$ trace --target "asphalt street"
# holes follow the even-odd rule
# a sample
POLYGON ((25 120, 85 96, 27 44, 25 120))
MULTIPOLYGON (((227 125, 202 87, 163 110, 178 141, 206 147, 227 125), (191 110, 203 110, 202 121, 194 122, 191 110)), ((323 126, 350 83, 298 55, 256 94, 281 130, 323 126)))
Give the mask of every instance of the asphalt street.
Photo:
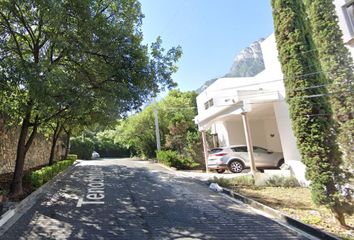
POLYGON ((126 159, 104 159, 92 161, 83 161, 76 165, 72 170, 56 180, 51 187, 49 191, 39 197, 34 206, 25 213, 0 239, 121 239, 250 239, 307 239, 294 231, 262 215, 243 204, 234 201, 208 189, 207 185, 198 181, 176 175, 157 165, 149 162, 126 159))

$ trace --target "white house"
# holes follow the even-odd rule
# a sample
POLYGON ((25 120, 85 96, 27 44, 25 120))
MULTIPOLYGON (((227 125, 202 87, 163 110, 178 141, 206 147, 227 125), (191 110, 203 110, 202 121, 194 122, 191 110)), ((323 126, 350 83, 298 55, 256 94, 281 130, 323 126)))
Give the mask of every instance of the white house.
MULTIPOLYGON (((296 141, 291 126, 291 121, 289 117, 288 106, 284 99, 285 97, 285 92, 280 64, 278 59, 274 33, 261 43, 265 66, 265 70, 253 77, 243 78, 220 78, 201 93, 197 97, 198 114, 195 119, 200 131, 204 131, 211 130, 212 134, 215 134, 220 146, 225 146, 241 144, 246 144, 246 133, 247 125, 249 125, 251 138, 254 145, 266 148, 275 151, 283 152, 285 161, 291 168, 293 174, 300 182, 307 182, 305 178, 305 166, 301 161, 301 157, 296 146, 296 141)), ((340 26, 343 32, 343 40, 354 57, 354 1, 335 0, 340 26)))

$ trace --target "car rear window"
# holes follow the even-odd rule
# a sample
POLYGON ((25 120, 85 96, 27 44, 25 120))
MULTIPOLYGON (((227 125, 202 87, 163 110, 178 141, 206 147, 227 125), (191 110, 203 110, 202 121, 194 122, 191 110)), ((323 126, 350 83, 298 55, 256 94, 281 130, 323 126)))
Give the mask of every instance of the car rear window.
POLYGON ((242 146, 240 147, 233 147, 232 150, 234 152, 247 152, 247 147, 246 146, 242 146))
POLYGON ((223 151, 223 149, 221 148, 216 148, 212 149, 208 152, 211 154, 217 153, 223 151))

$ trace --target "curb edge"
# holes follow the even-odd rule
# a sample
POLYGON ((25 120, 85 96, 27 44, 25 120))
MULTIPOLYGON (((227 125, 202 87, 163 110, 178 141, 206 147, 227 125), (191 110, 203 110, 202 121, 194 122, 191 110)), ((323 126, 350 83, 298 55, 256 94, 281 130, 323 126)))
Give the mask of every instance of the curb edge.
POLYGON ((281 222, 285 224, 287 224, 308 234, 315 237, 326 240, 340 240, 340 238, 309 225, 299 221, 281 212, 254 200, 244 196, 229 189, 223 187, 223 191, 221 193, 225 194, 235 199, 240 201, 245 204, 249 205, 254 208, 258 210, 260 210, 272 216, 281 222))
POLYGON ((15 224, 18 219, 22 217, 22 215, 28 211, 36 202, 35 200, 39 198, 42 194, 44 192, 54 184, 57 179, 72 172, 78 162, 74 162, 69 168, 53 177, 51 180, 44 184, 29 195, 16 205, 14 208, 10 209, 0 216, 0 237, 10 228, 11 228, 13 224, 15 224))

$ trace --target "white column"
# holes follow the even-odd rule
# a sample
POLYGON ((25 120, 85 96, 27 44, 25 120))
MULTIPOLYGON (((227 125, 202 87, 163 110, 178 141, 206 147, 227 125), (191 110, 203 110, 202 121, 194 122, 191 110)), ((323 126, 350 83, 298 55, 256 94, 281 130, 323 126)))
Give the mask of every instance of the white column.
POLYGON ((207 174, 208 172, 208 150, 207 146, 206 135, 205 130, 202 130, 201 133, 202 133, 202 137, 203 147, 204 152, 205 168, 207 174))
POLYGON ((245 134, 246 142, 247 146, 250 165, 252 175, 254 175, 257 170, 255 164, 253 152, 253 146, 250 129, 247 112, 243 112, 242 114, 241 112, 242 117, 245 134))

